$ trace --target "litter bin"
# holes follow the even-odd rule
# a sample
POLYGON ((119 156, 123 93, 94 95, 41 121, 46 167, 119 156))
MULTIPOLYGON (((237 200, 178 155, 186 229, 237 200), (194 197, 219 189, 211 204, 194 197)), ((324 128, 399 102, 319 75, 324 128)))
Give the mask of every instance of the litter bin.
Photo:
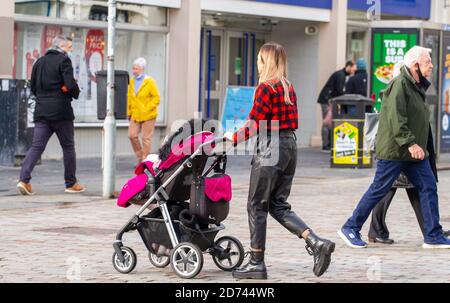
POLYGON ((374 106, 374 101, 361 95, 344 95, 339 97, 332 99, 331 103, 332 109, 332 141, 331 164, 331 168, 371 168, 373 165, 373 156, 371 151, 364 148, 364 129, 365 113, 369 113, 373 112, 374 106))
MULTIPOLYGON (((115 101, 114 106, 116 119, 127 119, 127 96, 129 80, 129 74, 127 71, 117 70, 115 72, 115 101)), ((103 70, 96 73, 97 85, 97 118, 100 120, 104 120, 106 116, 107 94, 107 70, 103 70)))
POLYGON ((0 79, 0 164, 8 166, 11 165, 19 166, 21 165, 26 153, 32 142, 33 128, 29 124, 28 113, 31 103, 29 83, 23 80, 0 79))

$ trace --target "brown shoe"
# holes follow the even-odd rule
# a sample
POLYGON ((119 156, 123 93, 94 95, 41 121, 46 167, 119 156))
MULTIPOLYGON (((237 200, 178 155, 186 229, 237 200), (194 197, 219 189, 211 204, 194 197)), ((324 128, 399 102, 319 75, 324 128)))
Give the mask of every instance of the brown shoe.
POLYGON ((19 191, 22 195, 34 195, 35 193, 33 192, 31 184, 20 181, 17 185, 17 187, 19 191))
POLYGON ((87 186, 76 183, 76 184, 71 187, 65 189, 65 192, 68 193, 81 193, 85 191, 87 186))

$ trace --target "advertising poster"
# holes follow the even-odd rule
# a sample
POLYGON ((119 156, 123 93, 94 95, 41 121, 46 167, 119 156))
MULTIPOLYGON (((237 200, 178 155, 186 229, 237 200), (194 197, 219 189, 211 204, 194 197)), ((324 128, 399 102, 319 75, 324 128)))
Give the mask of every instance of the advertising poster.
POLYGON ((24 48, 23 55, 24 53, 23 63, 24 61, 23 68, 23 75, 25 75, 26 79, 30 79, 32 71, 32 66, 41 55, 41 40, 42 26, 34 26, 30 27, 26 27, 24 34, 24 48))
POLYGON ((85 51, 85 56, 88 79, 87 90, 85 95, 87 100, 96 100, 97 89, 96 78, 95 73, 103 69, 104 57, 105 40, 104 39, 104 31, 99 29, 92 29, 94 30, 89 30, 86 36, 85 51))
POLYGON ((52 48, 52 42, 54 38, 58 35, 62 34, 62 28, 59 26, 50 25, 46 25, 43 30, 43 32, 41 38, 41 54, 44 55, 48 49, 52 48))
MULTIPOLYGON (((375 94, 376 100, 378 100, 379 94, 393 78, 394 65, 399 61, 403 61, 404 55, 410 48, 418 43, 418 32, 414 30, 404 31, 404 32, 397 30, 383 30, 383 31, 375 29, 373 33, 372 42, 372 70, 371 80, 372 94, 375 94)), ((379 101, 378 101, 375 106, 379 112, 381 105, 379 101)))
POLYGON ((79 99, 71 103, 76 117, 79 120, 85 121, 88 120, 88 116, 96 116, 96 105, 95 107, 95 111, 91 112, 92 110, 87 106, 94 107, 91 103, 95 103, 92 99, 88 101, 86 95, 88 84, 87 65, 85 55, 85 43, 86 41, 85 36, 86 30, 79 29, 72 32, 73 38, 73 51, 71 56, 71 60, 73 65, 74 77, 77 82, 80 89, 80 94, 79 99))
POLYGON ((251 109, 253 105, 253 98, 255 91, 255 87, 250 87, 228 86, 226 90, 226 93, 224 105, 222 113, 222 117, 221 121, 225 131, 234 131, 238 129, 244 125, 247 119, 251 109))
POLYGON ((333 156, 333 164, 358 164, 358 128, 354 126, 347 122, 345 122, 334 127, 333 136, 334 143, 333 156))
POLYGON ((441 106, 441 130, 440 151, 444 153, 446 152, 450 152, 450 128, 449 124, 450 116, 450 32, 445 32, 443 38, 442 67, 442 90, 441 97, 442 95, 441 106))

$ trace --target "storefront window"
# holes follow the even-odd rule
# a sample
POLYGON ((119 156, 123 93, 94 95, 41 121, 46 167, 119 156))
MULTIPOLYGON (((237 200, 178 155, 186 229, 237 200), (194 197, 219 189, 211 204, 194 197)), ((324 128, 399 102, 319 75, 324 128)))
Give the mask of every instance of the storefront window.
MULTIPOLYGON (((107 0, 56 0, 40 1, 42 0, 31 1, 15 0, 15 13, 17 14, 41 16, 68 20, 85 21, 89 20, 102 21, 107 21, 108 9, 108 4, 107 0)), ((167 9, 161 7, 117 2, 117 22, 138 25, 167 26, 167 9)))
POLYGON ((436 135, 438 127, 439 116, 438 109, 439 99, 438 101, 439 89, 439 72, 440 50, 440 35, 439 31, 429 30, 424 30, 423 37, 423 46, 431 49, 431 55, 433 67, 433 73, 430 80, 431 81, 431 85, 427 91, 427 101, 430 107, 431 114, 430 117, 430 122, 435 145, 436 143, 436 135))
POLYGON ((436 95, 439 87, 439 66, 440 52, 439 54, 440 48, 440 35, 439 31, 425 30, 423 39, 424 43, 424 47, 430 48, 432 50, 431 53, 432 63, 434 67, 433 72, 431 79, 433 86, 433 93, 436 95))
MULTIPOLYGON (((77 122, 97 122, 97 89, 95 73, 106 68, 107 29, 79 28, 65 26, 25 23, 17 23, 15 27, 15 63, 14 70, 17 79, 30 79, 33 63, 50 48, 52 40, 56 35, 61 34, 72 37, 74 49, 71 57, 74 68, 74 76, 80 86, 81 92, 79 99, 73 102, 73 106, 77 122)), ((129 71, 131 76, 132 61, 138 57, 145 57, 148 63, 146 72, 156 80, 162 99, 159 109, 158 123, 164 123, 165 99, 166 86, 165 88, 166 33, 127 31, 121 30, 116 33, 116 60, 115 65, 116 69, 129 71)))
POLYGON ((346 55, 347 60, 352 60, 356 61, 357 59, 362 58, 368 59, 368 30, 364 28, 355 28, 349 27, 347 33, 347 57, 346 55))

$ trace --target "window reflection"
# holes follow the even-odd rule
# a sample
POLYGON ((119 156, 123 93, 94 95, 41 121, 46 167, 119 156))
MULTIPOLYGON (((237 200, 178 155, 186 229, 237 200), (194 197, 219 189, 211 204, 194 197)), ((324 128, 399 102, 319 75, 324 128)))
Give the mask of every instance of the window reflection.
MULTIPOLYGON (((61 19, 82 21, 86 20, 101 21, 106 22, 108 13, 108 4, 107 0, 98 0, 94 1, 86 0, 65 0, 31 1, 15 0, 15 13, 17 14, 41 16, 61 19)), ((117 22, 140 25, 167 26, 167 8, 137 4, 123 3, 117 2, 117 22)))

